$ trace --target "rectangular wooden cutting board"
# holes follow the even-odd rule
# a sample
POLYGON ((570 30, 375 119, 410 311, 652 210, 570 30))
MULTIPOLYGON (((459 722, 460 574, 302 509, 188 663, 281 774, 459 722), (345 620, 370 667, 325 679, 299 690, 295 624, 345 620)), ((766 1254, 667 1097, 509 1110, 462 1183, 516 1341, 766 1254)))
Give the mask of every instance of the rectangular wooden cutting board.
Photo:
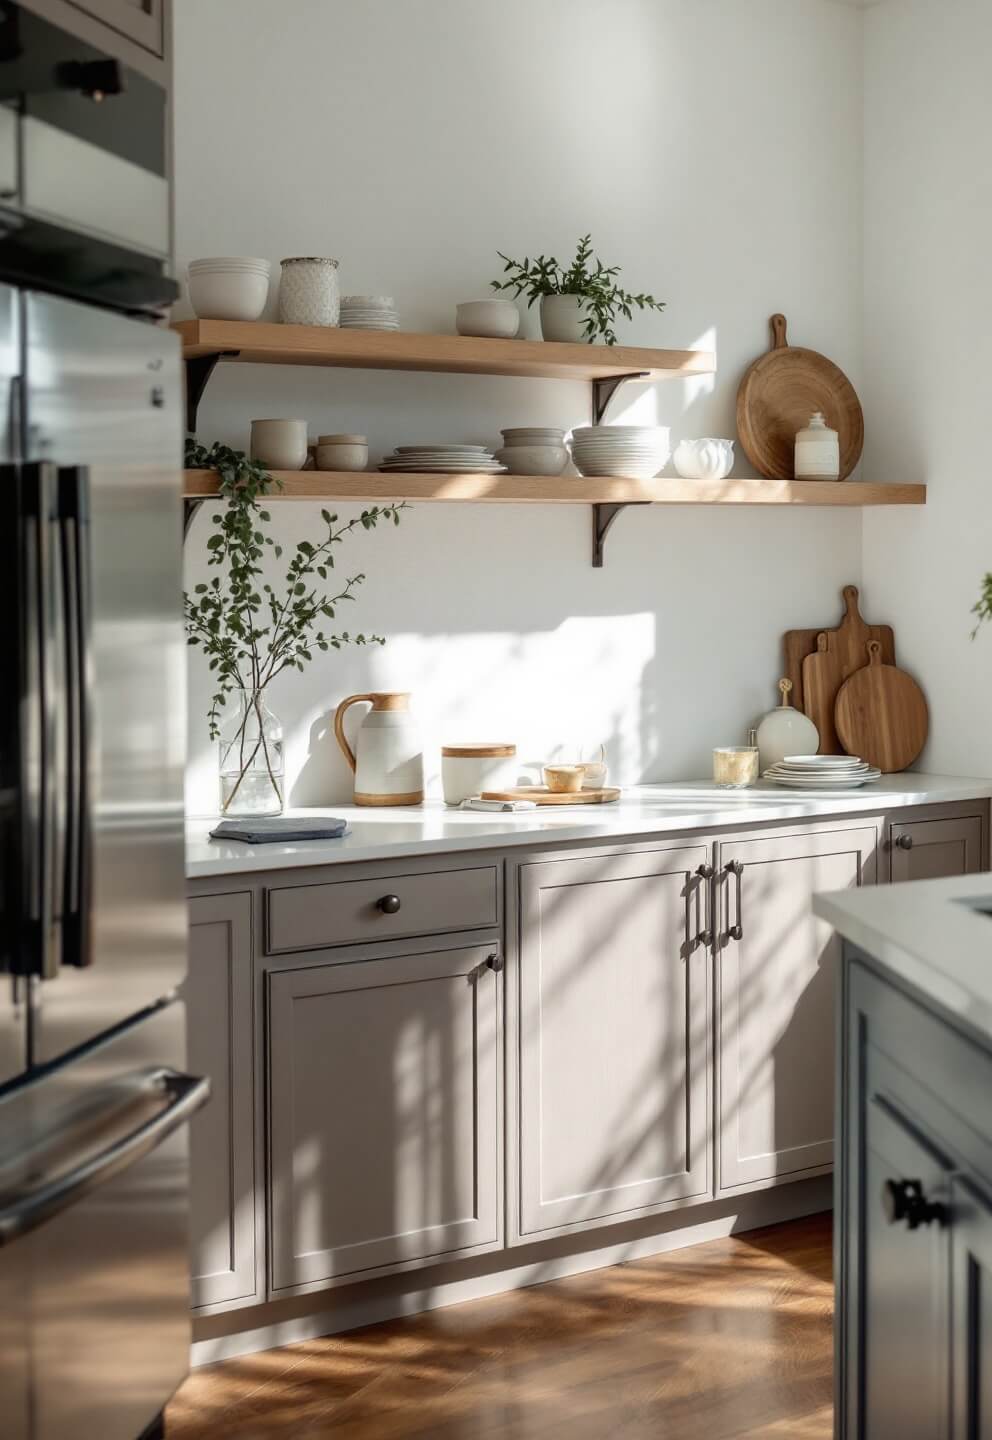
POLYGON ((792 705, 809 715, 803 681, 803 663, 806 657, 815 654, 818 648, 818 635, 827 634, 829 648, 836 662, 842 680, 867 664, 867 642, 876 639, 881 646, 882 663, 895 664, 894 632, 890 625, 868 625, 860 614, 857 587, 849 584, 843 591, 845 613, 838 627, 834 629, 824 626, 786 632, 783 637, 784 673, 793 683, 792 705))

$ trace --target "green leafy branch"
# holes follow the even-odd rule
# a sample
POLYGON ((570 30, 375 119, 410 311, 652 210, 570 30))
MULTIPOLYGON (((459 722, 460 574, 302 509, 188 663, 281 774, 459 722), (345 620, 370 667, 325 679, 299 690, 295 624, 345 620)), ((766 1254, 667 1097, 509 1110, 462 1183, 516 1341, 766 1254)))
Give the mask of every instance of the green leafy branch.
POLYGON ((992 621, 992 573, 986 573, 983 579, 979 599, 972 608, 972 612, 977 618, 972 634, 972 640, 977 635, 983 624, 992 621))
POLYGON ((615 321, 619 315, 632 320, 633 309, 663 311, 666 304, 647 293, 634 293, 624 290, 617 282, 620 266, 607 267, 594 255, 590 234, 580 237, 574 260, 565 268, 556 258, 540 255, 532 261, 527 256, 521 263, 497 251, 504 263, 503 278, 491 281, 491 288, 497 292, 511 290, 516 298, 525 294, 529 308, 539 298, 549 295, 578 295, 586 301, 585 333, 590 342, 599 337, 608 345, 616 345, 615 321))
POLYGON ((272 514, 259 503, 279 482, 242 453, 217 444, 208 448, 188 439, 185 467, 217 471, 224 508, 212 516, 214 532, 207 541, 208 565, 222 572, 183 596, 187 643, 205 654, 216 685, 207 714, 210 739, 219 738, 221 713, 231 693, 240 689, 256 697, 288 667, 303 671, 317 651, 339 650, 345 645, 385 644, 383 636, 325 628, 324 622, 336 620, 338 606, 355 600, 354 590, 366 580, 361 572, 346 578, 332 594, 326 588, 335 564, 334 550, 354 531, 372 531, 383 520, 399 525, 404 504, 375 506, 339 526, 337 515, 321 510, 323 533, 319 541, 298 541, 279 590, 263 578, 263 562, 268 548, 276 561, 284 551, 265 531, 272 514))

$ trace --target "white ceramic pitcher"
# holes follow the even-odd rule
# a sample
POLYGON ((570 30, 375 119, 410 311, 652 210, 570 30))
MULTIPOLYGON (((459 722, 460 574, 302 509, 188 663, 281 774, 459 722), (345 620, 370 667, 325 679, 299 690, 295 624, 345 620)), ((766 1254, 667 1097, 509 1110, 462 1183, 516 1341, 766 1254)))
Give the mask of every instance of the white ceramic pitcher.
POLYGON ((410 694, 394 692, 375 692, 350 696, 340 703, 335 713, 334 728, 336 738, 355 775, 354 803, 361 806, 400 806, 422 804, 424 796, 423 752, 417 725, 409 710, 410 694), (367 702, 372 706, 359 727, 354 750, 344 734, 344 716, 349 707, 357 702, 367 702))

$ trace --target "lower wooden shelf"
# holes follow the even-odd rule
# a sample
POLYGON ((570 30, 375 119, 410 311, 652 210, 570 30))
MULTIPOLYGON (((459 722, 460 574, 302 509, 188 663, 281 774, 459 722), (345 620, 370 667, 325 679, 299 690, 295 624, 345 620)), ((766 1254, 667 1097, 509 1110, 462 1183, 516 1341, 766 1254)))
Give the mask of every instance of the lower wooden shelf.
MULTIPOLYGON (((770 480, 730 478, 716 482, 661 477, 646 481, 624 478, 541 477, 510 475, 484 476, 473 474, 443 475, 424 473, 400 475, 371 472, 307 471, 272 472, 284 488, 267 496, 267 500, 333 500, 377 503, 390 501, 499 503, 596 504, 621 505, 642 503, 684 505, 705 504, 831 506, 923 505, 927 501, 925 484, 770 480)), ((211 471, 191 470, 185 472, 185 496, 190 500, 209 498, 218 492, 218 479, 211 471)))

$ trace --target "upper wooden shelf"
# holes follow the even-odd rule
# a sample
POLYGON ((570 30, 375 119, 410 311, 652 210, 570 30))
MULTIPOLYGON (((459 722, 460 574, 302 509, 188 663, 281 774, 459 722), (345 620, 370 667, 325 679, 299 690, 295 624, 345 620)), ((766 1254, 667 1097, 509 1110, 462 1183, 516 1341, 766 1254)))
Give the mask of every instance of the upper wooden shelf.
MULTIPOLYGON (((482 476, 475 474, 445 475, 430 473, 392 475, 379 472, 331 472, 307 470, 272 472, 285 488, 267 495, 267 500, 349 500, 378 503, 403 500, 426 502, 622 504, 832 506, 924 505, 927 487, 920 484, 736 479, 709 482, 662 477, 647 481, 625 478, 538 477, 511 475, 482 476)), ((185 472, 185 496, 191 501, 216 495, 219 483, 214 472, 191 470, 185 472)))
POLYGON ((184 358, 192 360, 221 356, 240 362, 572 379, 590 381, 636 375, 654 380, 715 373, 715 357, 711 352, 481 338, 448 335, 303 326, 273 323, 206 320, 186 320, 174 326, 182 338, 184 358))

